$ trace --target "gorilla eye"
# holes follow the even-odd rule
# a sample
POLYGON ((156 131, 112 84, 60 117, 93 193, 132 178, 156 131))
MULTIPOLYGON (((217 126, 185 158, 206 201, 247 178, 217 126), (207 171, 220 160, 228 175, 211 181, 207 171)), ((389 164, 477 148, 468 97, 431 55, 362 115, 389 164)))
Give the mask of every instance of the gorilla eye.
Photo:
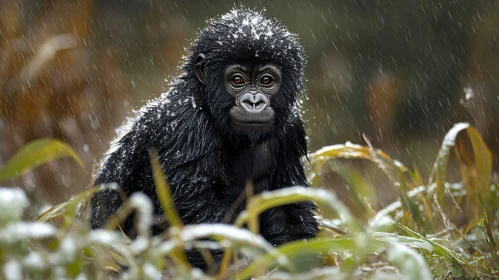
POLYGON ((270 75, 266 75, 261 78, 260 83, 263 85, 268 85, 272 84, 273 80, 274 81, 272 77, 270 75))
POLYGON ((243 85, 244 83, 244 78, 240 75, 235 75, 231 78, 231 82, 235 85, 243 85))

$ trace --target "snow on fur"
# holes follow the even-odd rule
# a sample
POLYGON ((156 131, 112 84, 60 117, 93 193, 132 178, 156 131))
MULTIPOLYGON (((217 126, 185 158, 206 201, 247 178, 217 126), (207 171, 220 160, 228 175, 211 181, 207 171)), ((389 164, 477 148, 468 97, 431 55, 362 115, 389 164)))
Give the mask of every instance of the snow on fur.
MULTIPOLYGON (((154 109, 165 108, 172 101, 168 98, 173 95, 184 94, 176 91, 179 85, 192 69, 200 47, 206 47, 205 45, 199 46, 198 42, 209 42, 208 45, 220 47, 202 50, 214 56, 220 56, 220 53, 230 53, 236 61, 241 50, 235 48, 242 45, 248 46, 246 52, 251 52, 255 59, 265 61, 269 60, 279 61, 283 64, 282 68, 301 73, 304 62, 302 46, 297 42, 297 36, 291 33, 277 21, 265 18, 260 12, 245 8, 231 10, 217 19, 207 21, 208 26, 201 31, 199 36, 191 45, 191 56, 185 56, 183 64, 180 68, 184 70, 182 75, 173 80, 168 86, 169 90, 165 91, 157 98, 150 101, 140 109, 133 112, 134 116, 127 118, 123 125, 116 130, 116 138, 112 141, 108 150, 97 166, 94 176, 98 178, 110 156, 118 151, 122 145, 121 140, 138 124, 145 113, 154 109), (228 34, 232 44, 224 45, 226 38, 222 38, 223 34, 228 34), (213 40, 217 41, 217 44, 213 44, 213 40), (262 46, 268 46, 261 50, 262 46)), ((186 95, 184 99, 195 108, 203 109, 196 102, 194 97, 186 95)), ((295 83, 297 92, 302 91, 301 76, 295 83)), ((248 53, 243 53, 244 59, 248 57, 248 53)), ((121 153, 127 153, 124 149, 121 153)), ((176 126, 172 123, 171 128, 176 126)))

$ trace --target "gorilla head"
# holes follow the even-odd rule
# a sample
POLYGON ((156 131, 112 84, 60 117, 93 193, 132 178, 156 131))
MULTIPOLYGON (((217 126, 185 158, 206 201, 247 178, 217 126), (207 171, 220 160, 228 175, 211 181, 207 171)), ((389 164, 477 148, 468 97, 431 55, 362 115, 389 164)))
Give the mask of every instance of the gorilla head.
POLYGON ((197 78, 200 88, 198 92, 204 95, 199 97, 215 119, 221 132, 232 139, 248 139, 252 141, 260 141, 266 139, 280 130, 274 128, 282 127, 291 113, 295 102, 297 93, 301 91, 301 77, 303 58, 303 51, 295 36, 287 31, 283 26, 276 22, 265 18, 260 13, 250 10, 235 10, 218 19, 210 21, 207 27, 201 31, 198 40, 193 43, 191 55, 184 67, 184 71, 197 78))

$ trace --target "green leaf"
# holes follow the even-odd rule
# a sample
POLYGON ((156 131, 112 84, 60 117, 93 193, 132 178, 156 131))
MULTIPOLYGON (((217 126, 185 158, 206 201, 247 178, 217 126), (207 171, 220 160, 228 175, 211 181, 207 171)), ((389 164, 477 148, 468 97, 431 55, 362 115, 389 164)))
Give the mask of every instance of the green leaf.
POLYGON ((182 228, 183 224, 175 208, 169 184, 166 180, 159 161, 158 156, 157 150, 153 149, 150 152, 150 158, 156 190, 157 194, 165 215, 165 217, 170 225, 174 227, 182 228))
POLYGON ((46 138, 33 141, 29 143, 19 150, 0 170, 0 181, 15 178, 22 175, 28 171, 49 161, 54 159, 68 157, 73 158, 79 165, 83 167, 83 164, 81 160, 72 148, 59 140, 46 138))

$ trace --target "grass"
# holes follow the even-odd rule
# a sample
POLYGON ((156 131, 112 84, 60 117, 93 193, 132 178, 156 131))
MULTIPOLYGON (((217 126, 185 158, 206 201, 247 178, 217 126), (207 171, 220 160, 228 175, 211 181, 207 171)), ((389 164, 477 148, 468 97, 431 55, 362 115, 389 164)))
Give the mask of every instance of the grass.
MULTIPOLYGON (((157 193, 171 228, 161 236, 152 236, 148 228, 152 222, 152 202, 142 194, 133 194, 103 229, 90 230, 86 206, 90 195, 105 188, 118 188, 113 184, 90 189, 44 212, 37 221, 22 221, 22 211, 30 205, 23 190, 0 188, 0 273, 2 279, 100 279, 117 278, 140 279, 243 279, 247 278, 286 279, 457 279, 452 277, 478 277, 466 279, 488 279, 499 278, 499 220, 498 183, 492 178, 492 156, 478 132, 467 124, 459 122, 445 136, 429 178, 425 181, 416 170, 412 170, 373 147, 350 144, 329 146, 310 155, 306 168, 312 188, 293 187, 253 196, 233 225, 184 225, 173 208, 168 184, 165 180, 155 152, 151 150, 151 160, 157 193), (313 240, 292 242, 275 248, 258 234, 258 215, 269 208, 304 200, 314 201, 319 207, 318 218, 322 227, 319 236, 313 240), (332 192, 320 188, 322 166, 339 158, 359 158, 371 161, 387 174, 398 192, 398 199, 383 209, 372 209, 374 189, 356 171, 343 168, 339 165, 331 165, 355 190, 353 199, 363 215, 355 215, 332 192), (190 266, 183 251, 186 247, 200 249, 208 264, 213 262, 208 249, 219 248, 224 250, 224 259, 217 273, 208 275, 190 266), (139 238, 132 240, 116 229, 123 218, 136 209, 138 217, 137 230, 139 238), (458 183, 447 183, 447 166, 452 152, 459 163, 462 181, 458 183)), ((62 157, 71 157, 80 162, 77 155, 65 144, 53 139, 41 139, 28 144, 0 169, 0 181, 15 177, 50 160, 62 157)))

